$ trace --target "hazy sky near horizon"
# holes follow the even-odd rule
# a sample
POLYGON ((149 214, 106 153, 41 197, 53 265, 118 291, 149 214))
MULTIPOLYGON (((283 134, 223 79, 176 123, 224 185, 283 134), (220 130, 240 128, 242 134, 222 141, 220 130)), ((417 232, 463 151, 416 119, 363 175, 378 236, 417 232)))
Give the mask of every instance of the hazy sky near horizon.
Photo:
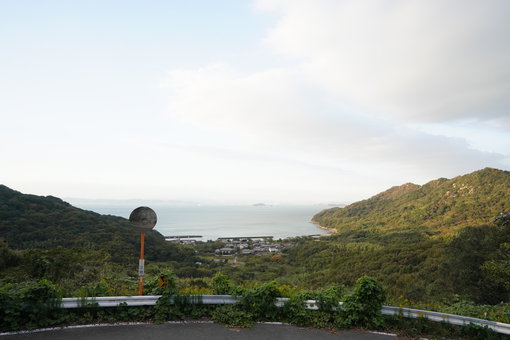
POLYGON ((506 0, 401 0, 397 1, 321 0, 142 1, 138 0, 0 0, 0 182, 19 191, 41 195, 105 199, 171 199, 221 203, 308 203, 349 202, 367 198, 391 186, 410 182, 421 184, 439 177, 452 177, 488 167, 510 170, 510 2, 506 0))

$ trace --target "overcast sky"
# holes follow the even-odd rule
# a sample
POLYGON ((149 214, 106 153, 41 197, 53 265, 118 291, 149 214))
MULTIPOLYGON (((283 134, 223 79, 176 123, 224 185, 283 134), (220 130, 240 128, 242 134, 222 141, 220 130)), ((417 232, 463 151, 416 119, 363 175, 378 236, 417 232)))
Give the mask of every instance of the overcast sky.
POLYGON ((129 199, 172 199, 222 203, 308 203, 351 202, 371 196, 390 187, 408 182, 423 184, 435 178, 461 175, 487 167, 510 170, 510 1, 429 0, 375 1, 345 0, 175 1, 109 0, 0 0, 0 183, 26 193, 64 197, 129 199))

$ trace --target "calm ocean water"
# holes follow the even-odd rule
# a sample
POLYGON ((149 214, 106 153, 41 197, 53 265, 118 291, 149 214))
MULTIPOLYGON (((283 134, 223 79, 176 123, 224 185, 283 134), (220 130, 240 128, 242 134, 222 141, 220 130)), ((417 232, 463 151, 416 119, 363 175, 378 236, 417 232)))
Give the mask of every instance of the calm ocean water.
MULTIPOLYGON (((252 236, 274 236, 275 239, 295 236, 299 236, 328 233, 310 222, 312 216, 322 210, 330 207, 317 205, 311 206, 161 206, 151 205, 159 218, 155 229, 166 236, 183 235, 199 235, 203 236, 200 240, 214 240, 219 237, 252 236)), ((137 207, 113 205, 75 204, 77 207, 99 213, 119 216, 128 218, 132 210, 137 207)))

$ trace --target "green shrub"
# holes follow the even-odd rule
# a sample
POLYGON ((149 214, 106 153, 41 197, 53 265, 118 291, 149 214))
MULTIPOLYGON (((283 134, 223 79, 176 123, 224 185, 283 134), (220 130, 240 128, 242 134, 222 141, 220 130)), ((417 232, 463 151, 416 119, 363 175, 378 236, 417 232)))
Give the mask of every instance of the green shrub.
POLYGON ((332 285, 325 288, 318 290, 316 299, 321 310, 330 311, 338 308, 340 302, 344 299, 345 295, 345 290, 343 286, 337 285, 332 285))
POLYGON ((311 314, 315 311, 307 310, 306 307, 305 300, 297 297, 293 297, 288 300, 283 307, 282 310, 283 315, 286 322, 299 326, 312 326, 312 316, 311 314))
POLYGON ((112 289, 108 284, 106 281, 102 280, 98 283, 90 284, 83 288, 78 289, 76 294, 80 297, 92 297, 107 296, 111 296, 112 294, 112 289))
POLYGON ((144 289, 148 294, 157 295, 167 294, 174 295, 178 293, 177 281, 177 277, 171 269, 165 268, 167 269, 160 270, 146 279, 144 283, 144 289))
POLYGON ((336 327, 343 328, 347 325, 342 315, 338 310, 339 304, 345 293, 343 286, 333 285, 316 291, 303 290, 295 294, 287 301, 282 309, 285 321, 300 326, 311 326, 320 328, 327 327, 336 327), (316 300, 319 310, 310 310, 306 309, 306 300, 316 300))
POLYGON ((240 300, 239 304, 243 310, 252 314, 256 320, 276 320, 279 314, 279 309, 275 305, 277 298, 281 295, 275 283, 273 282, 269 282, 245 291, 240 300))
POLYGON ((230 281, 226 275, 220 272, 218 272, 213 276, 212 281, 212 283, 213 293, 217 295, 233 295, 235 291, 235 285, 230 281))
POLYGON ((253 326, 254 322, 254 316, 250 313, 246 311, 238 305, 236 304, 234 305, 226 305, 217 307, 213 313, 212 312, 212 317, 214 321, 222 323, 229 326, 244 327, 249 327, 253 326))
POLYGON ((183 314, 179 311, 178 306, 174 302, 177 291, 176 286, 174 289, 170 288, 165 290, 161 296, 156 303, 155 310, 155 322, 160 323, 170 320, 183 319, 183 314))
POLYGON ((201 304, 201 296, 195 295, 178 295, 179 289, 177 286, 177 277, 169 270, 164 270, 157 277, 158 287, 154 287, 150 292, 162 294, 158 300, 154 309, 155 313, 155 322, 160 323, 169 320, 181 320, 186 316, 197 317, 201 317, 206 314, 207 308, 204 308, 201 304))
POLYGON ((7 285, 0 289, 0 327, 2 331, 10 331, 28 328, 31 329, 58 324, 63 321, 63 315, 62 311, 58 309, 61 299, 61 294, 58 288, 50 282, 46 280, 42 280, 36 283, 30 283, 23 287, 15 287, 11 285, 7 285))
POLYGON ((382 324, 381 311, 382 305, 385 299, 385 294, 382 285, 374 278, 367 276, 363 276, 357 280, 353 294, 349 295, 343 305, 344 311, 346 318, 351 325, 362 326, 378 326, 382 324))
POLYGON ((142 306, 130 307, 125 303, 121 303, 114 309, 108 309, 115 317, 115 321, 140 321, 150 319, 154 317, 154 308, 151 306, 142 306))

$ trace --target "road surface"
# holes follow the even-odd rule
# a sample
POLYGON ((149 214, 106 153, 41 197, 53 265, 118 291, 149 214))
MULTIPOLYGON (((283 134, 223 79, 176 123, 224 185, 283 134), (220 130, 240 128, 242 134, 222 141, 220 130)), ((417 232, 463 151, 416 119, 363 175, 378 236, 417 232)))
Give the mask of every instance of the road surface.
POLYGON ((79 328, 68 328, 27 333, 9 334, 0 336, 0 340, 61 340, 65 339, 80 340, 152 340, 158 339, 185 340, 193 339, 206 340, 262 340, 266 339, 285 340, 303 340, 307 339, 320 340, 393 340, 400 339, 392 335, 377 334, 354 331, 345 331, 331 332, 324 330, 285 325, 263 324, 257 324, 248 329, 228 328, 220 324, 210 323, 167 323, 161 324, 117 325, 98 326, 79 328))

